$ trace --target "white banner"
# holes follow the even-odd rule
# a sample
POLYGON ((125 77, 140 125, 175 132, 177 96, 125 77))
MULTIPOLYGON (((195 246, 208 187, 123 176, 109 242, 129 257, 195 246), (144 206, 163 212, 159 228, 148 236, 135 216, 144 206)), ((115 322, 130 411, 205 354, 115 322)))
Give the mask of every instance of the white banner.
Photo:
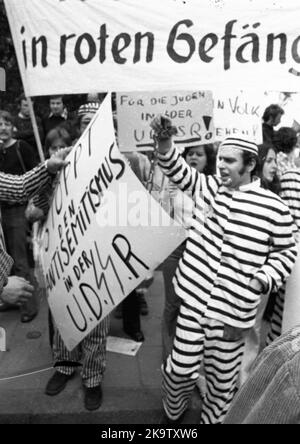
POLYGON ((156 201, 151 197, 136 177, 116 146, 110 106, 110 97, 107 97, 95 117, 70 154, 70 165, 61 173, 44 229, 42 259, 50 307, 56 323, 67 348, 71 350, 117 305, 134 289, 185 239, 184 229, 172 220, 156 201))
POLYGON ((154 144, 152 131, 150 127, 150 123, 157 114, 162 114, 166 115, 172 119, 173 124, 177 127, 178 133, 174 138, 174 142, 181 150, 188 146, 199 145, 214 142, 213 109, 213 102, 212 93, 208 91, 177 91, 175 92, 166 91, 162 92, 128 93, 118 93, 116 97, 118 125, 118 144, 121 151, 142 151, 153 149, 154 144))
POLYGON ((242 1, 234 0, 153 0, 149 1, 129 0, 4 0, 26 92, 28 96, 57 94, 80 93, 94 91, 125 91, 188 90, 193 89, 210 90, 217 86, 224 88, 234 87, 242 89, 253 88, 286 91, 300 91, 300 53, 299 0, 287 0, 242 1))

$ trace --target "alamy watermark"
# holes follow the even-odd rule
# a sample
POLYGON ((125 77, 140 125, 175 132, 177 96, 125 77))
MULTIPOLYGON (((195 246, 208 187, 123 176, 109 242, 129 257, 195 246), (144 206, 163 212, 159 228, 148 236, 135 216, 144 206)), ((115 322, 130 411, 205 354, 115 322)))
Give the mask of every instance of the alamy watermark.
POLYGON ((179 192, 175 195, 167 193, 157 193, 156 199, 152 197, 144 190, 135 191, 129 190, 126 183, 119 183, 116 190, 106 192, 102 200, 96 216, 98 226, 103 227, 169 227, 181 225, 185 226, 185 220, 190 217, 192 212, 191 207, 187 208, 187 201, 183 194, 179 192))

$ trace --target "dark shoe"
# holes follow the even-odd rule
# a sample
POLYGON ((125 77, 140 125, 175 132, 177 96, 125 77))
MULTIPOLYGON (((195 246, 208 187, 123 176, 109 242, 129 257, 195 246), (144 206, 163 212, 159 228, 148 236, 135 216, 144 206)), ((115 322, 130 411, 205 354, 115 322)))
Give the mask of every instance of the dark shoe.
POLYGON ((142 331, 138 331, 134 332, 124 330, 127 335, 131 337, 135 342, 143 342, 145 339, 144 335, 142 331))
POLYGON ((141 294, 140 297, 139 306, 140 304, 140 313, 143 317, 144 316, 148 315, 149 312, 148 305, 145 298, 144 294, 141 294))
POLYGON ((45 394, 49 396, 53 396, 57 395, 62 391, 63 391, 66 386, 68 382, 73 376, 73 374, 71 375, 66 375, 60 372, 56 371, 53 375, 48 382, 45 390, 45 394))
POLYGON ((102 402, 102 398, 103 398, 101 385, 98 385, 98 386, 90 388, 85 387, 85 393, 84 404, 86 409, 90 411, 96 410, 101 406, 102 402))
POLYGON ((28 323, 32 321, 37 315, 38 314, 37 312, 35 313, 28 315, 30 314, 22 314, 21 317, 21 322, 24 323, 28 323))

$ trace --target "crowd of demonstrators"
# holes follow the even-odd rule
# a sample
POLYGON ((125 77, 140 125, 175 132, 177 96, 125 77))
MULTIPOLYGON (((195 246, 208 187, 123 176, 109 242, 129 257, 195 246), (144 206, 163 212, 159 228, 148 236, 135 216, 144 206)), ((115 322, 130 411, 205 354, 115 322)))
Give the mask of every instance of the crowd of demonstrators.
POLYGON ((296 260, 297 250, 293 236, 293 222, 289 210, 278 196, 260 186, 260 181, 253 178, 258 152, 257 146, 248 140, 232 137, 225 140, 220 146, 218 156, 219 176, 205 176, 189 166, 173 145, 170 134, 171 122, 167 117, 157 116, 151 124, 158 142, 159 163, 164 173, 184 192, 191 192, 195 203, 192 224, 183 256, 179 263, 174 279, 175 292, 181 300, 180 309, 172 352, 163 366, 164 409, 169 421, 178 421, 187 408, 189 399, 199 377, 199 368, 203 362, 207 390, 201 413, 201 423, 221 423, 232 401, 237 388, 244 347, 244 334, 254 325, 257 310, 261 297, 274 288, 280 288, 288 277, 296 260))
MULTIPOLYGON (((186 228, 187 238, 165 261, 162 267, 165 291, 164 309, 162 315, 163 404, 167 422, 177 422, 187 409, 190 396, 202 372, 205 379, 206 392, 203 401, 201 423, 222 423, 241 382, 247 381, 253 362, 261 347, 261 326, 263 314, 267 312, 270 323, 268 343, 280 336, 285 292, 285 285, 297 255, 295 234, 300 228, 300 172, 295 161, 296 132, 287 126, 274 131, 284 112, 278 105, 270 105, 265 111, 263 118, 263 132, 264 144, 258 147, 246 138, 229 137, 219 147, 216 175, 216 151, 214 145, 201 145, 186 148, 181 156, 172 143, 172 121, 159 115, 151 124, 158 143, 158 161, 164 178, 159 189, 161 200, 171 216, 186 228)), ((0 198, 4 233, 0 256, 1 266, 0 287, 0 310, 11 304, 20 306, 22 322, 29 322, 37 314, 38 306, 28 264, 26 233, 28 224, 25 215, 28 199, 43 187, 44 198, 36 201, 37 219, 45 218, 57 179, 55 173, 64 163, 62 147, 74 146, 99 109, 103 97, 93 94, 79 108, 74 121, 70 121, 62 96, 50 97, 50 114, 38 124, 51 177, 45 170, 45 164, 28 173, 37 163, 37 153, 26 98, 20 97, 18 114, 14 119, 9 113, 0 111, 0 198), (31 177, 38 177, 41 183, 39 188, 31 177), (4 242, 9 255, 4 251, 4 242)), ((81 376, 85 394, 84 403, 88 410, 98 409, 102 402, 102 382, 106 367, 106 342, 109 329, 109 316, 101 321, 95 329, 71 352, 67 350, 49 310, 49 331, 55 371, 48 382, 44 392, 52 397, 62 392, 78 367, 82 366, 81 376)), ((140 316, 142 307, 147 312, 147 304, 138 287, 121 304, 124 332, 137 342, 145 341, 140 316)), ((147 155, 137 152, 125 153, 131 169, 146 187, 151 175, 151 165, 147 155)))

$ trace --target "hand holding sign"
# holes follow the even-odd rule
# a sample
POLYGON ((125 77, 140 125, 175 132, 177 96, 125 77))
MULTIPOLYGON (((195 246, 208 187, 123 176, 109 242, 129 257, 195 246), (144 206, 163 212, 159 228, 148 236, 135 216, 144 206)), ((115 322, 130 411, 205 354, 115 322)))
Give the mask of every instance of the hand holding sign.
POLYGON ((69 162, 65 160, 68 155, 71 151, 73 147, 67 147, 58 151, 53 155, 51 157, 46 163, 46 167, 50 174, 55 174, 61 169, 69 163, 69 162))
POLYGON ((27 302, 32 296, 34 289, 32 285, 22 277, 14 276, 8 277, 8 283, 4 288, 1 297, 2 301, 9 304, 19 304, 27 302))

